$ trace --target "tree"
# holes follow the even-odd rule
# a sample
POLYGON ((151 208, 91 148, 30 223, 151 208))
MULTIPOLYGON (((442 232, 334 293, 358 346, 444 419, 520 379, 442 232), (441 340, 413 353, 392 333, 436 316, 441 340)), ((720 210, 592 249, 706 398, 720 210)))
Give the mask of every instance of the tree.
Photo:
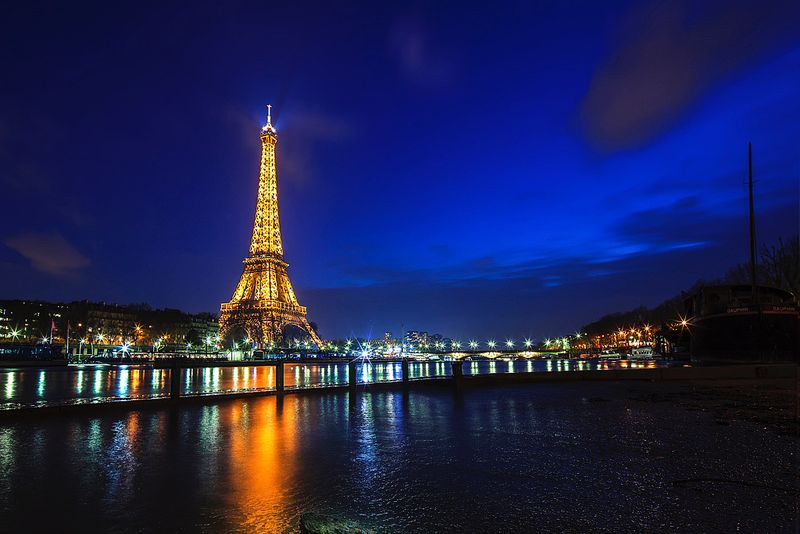
MULTIPOLYGON (((779 239, 777 243, 770 246, 762 246, 759 256, 757 268, 757 283, 763 285, 774 286, 791 292, 797 296, 800 295, 800 236, 796 235, 787 240, 779 239)), ((747 284, 751 283, 749 263, 743 263, 734 267, 726 274, 724 281, 728 283, 741 284, 747 284)))
POLYGON ((196 346, 201 343, 201 334, 196 328, 190 328, 187 332, 184 338, 185 342, 196 346))
POLYGON ((760 268, 767 284, 790 291, 796 295, 800 295, 800 236, 796 235, 784 242, 782 238, 778 240, 777 244, 770 247, 762 247, 760 258, 760 268))

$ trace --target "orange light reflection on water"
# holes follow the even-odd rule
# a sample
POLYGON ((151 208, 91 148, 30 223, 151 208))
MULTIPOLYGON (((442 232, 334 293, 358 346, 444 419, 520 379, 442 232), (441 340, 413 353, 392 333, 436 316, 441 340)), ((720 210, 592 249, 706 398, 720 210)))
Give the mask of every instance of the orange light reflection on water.
POLYGON ((229 510, 237 510, 240 523, 234 527, 247 532, 282 532, 296 525, 298 511, 287 510, 288 496, 294 486, 292 482, 296 471, 296 398, 288 397, 282 401, 272 397, 251 402, 231 403, 220 407, 221 427, 233 429, 230 438, 229 466, 231 491, 227 496, 229 510))

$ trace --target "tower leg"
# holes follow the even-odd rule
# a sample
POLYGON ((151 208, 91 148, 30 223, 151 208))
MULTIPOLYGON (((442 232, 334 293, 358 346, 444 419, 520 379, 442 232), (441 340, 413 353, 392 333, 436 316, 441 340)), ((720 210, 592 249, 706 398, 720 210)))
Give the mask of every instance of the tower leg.
POLYGON ((309 320, 304 319, 303 324, 303 328, 309 335, 314 343, 321 349, 323 345, 321 340, 317 334, 313 329, 308 321, 309 320))

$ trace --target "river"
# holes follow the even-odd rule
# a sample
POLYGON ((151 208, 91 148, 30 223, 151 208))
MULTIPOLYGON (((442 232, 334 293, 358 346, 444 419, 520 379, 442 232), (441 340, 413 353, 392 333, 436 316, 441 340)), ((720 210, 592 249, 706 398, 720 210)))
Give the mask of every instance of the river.
MULTIPOLYGON (((171 370, 135 365, 72 365, 62 368, 0 369, 0 410, 21 408, 161 398, 169 396, 171 370)), ((181 395, 201 395, 253 391, 269 391, 275 388, 274 366, 245 366, 236 367, 207 367, 183 369, 181 395)), ((636 368, 671 365, 669 361, 662 360, 642 362, 582 360, 517 360, 507 361, 499 360, 476 360, 464 362, 464 373, 468 375, 529 372, 565 372, 581 370, 636 368)), ((348 365, 344 363, 294 364, 290 363, 285 365, 285 387, 289 389, 344 385, 348 384, 348 365)), ((358 363, 358 383, 397 381, 401 380, 401 364, 374 361, 358 363)), ((436 361, 432 362, 411 362, 408 367, 411 380, 423 378, 445 378, 451 375, 450 362, 436 361)))
MULTIPOLYGON (((683 396, 676 383, 624 382, 547 383, 473 388, 460 394, 448 388, 346 392, 334 391, 312 395, 262 396, 173 405, 167 403, 129 410, 124 408, 0 418, 0 531, 15 532, 297 532, 301 514, 311 512, 345 520, 379 532, 452 532, 613 531, 617 532, 720 531, 792 531, 794 511, 796 436, 780 436, 751 423, 716 424, 712 414, 652 400, 671 392, 683 396)), ((150 391, 155 370, 129 369, 125 383, 134 390, 132 374, 140 374, 139 391, 150 391)), ((46 371, 47 388, 68 372, 46 371)), ((85 388, 93 389, 96 370, 84 370, 85 388)))

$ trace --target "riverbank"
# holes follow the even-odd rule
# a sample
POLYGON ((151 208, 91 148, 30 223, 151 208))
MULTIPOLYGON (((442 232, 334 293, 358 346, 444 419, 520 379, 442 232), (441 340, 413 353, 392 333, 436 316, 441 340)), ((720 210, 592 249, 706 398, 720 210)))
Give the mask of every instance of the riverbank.
POLYGON ((665 403, 679 409, 705 413, 712 417, 716 425, 726 426, 739 422, 747 422, 752 423, 781 435, 800 437, 800 384, 796 378, 781 378, 777 379, 759 378, 746 379, 692 380, 673 384, 666 388, 652 387, 629 397, 633 401, 645 403, 665 403))

